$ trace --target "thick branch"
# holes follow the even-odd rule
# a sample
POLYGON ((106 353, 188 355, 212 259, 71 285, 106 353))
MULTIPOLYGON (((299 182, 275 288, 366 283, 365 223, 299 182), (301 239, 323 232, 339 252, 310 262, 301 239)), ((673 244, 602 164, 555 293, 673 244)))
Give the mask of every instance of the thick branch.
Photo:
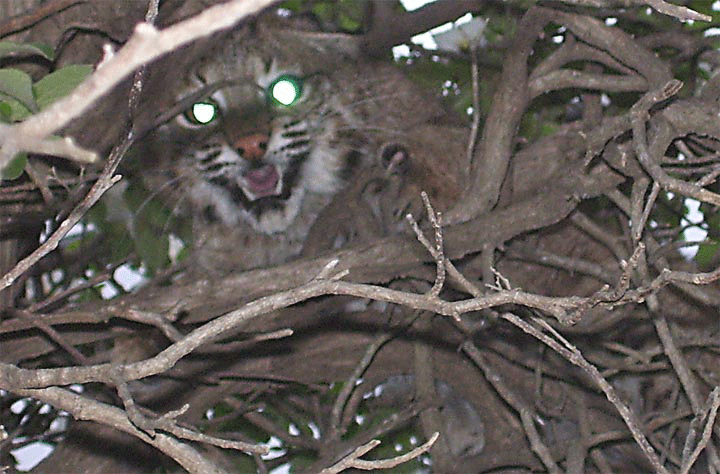
POLYGON ((370 56, 376 56, 386 53, 389 47, 408 41, 413 36, 424 32, 435 27, 454 20, 477 7, 477 0, 443 0, 429 4, 415 11, 401 14, 386 10, 387 0, 375 1, 371 29, 364 35, 362 46, 365 52, 370 56))
POLYGON ((532 52, 534 43, 545 26, 552 18, 549 10, 534 8, 527 12, 518 26, 515 38, 504 61, 503 71, 498 90, 493 99, 492 107, 484 127, 481 140, 474 157, 468 189, 463 200, 446 214, 446 223, 464 222, 488 211, 497 203, 501 187, 506 175, 518 126, 530 99, 527 84, 527 60, 532 52))

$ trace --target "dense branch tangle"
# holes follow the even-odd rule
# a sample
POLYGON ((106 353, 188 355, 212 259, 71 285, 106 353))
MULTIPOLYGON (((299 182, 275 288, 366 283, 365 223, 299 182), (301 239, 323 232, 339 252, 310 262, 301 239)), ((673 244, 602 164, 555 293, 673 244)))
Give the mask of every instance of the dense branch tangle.
MULTIPOLYGON (((413 221, 415 233, 387 235, 274 267, 190 281, 162 279, 114 300, 67 306, 45 314, 26 312, 1 322, 0 389, 45 401, 78 417, 106 423, 158 448, 193 472, 222 472, 223 468, 185 440, 253 453, 261 471, 266 445, 234 439, 220 422, 202 418, 209 408, 223 406, 233 428, 242 420, 284 440, 292 455, 304 449, 319 453, 316 468, 334 472, 369 462, 358 459, 376 444, 370 439, 385 436, 419 416, 422 434, 431 441, 438 425, 441 437, 411 451, 416 457, 429 450, 438 471, 479 472, 512 462, 551 472, 581 472, 591 464, 607 472, 610 458, 641 454, 657 472, 685 472, 702 461, 718 468, 713 427, 718 405, 716 358, 707 348, 713 344, 683 325, 680 313, 698 324, 706 322, 696 305, 718 308, 717 269, 702 273, 666 249, 673 240, 654 227, 667 191, 716 206, 719 200, 711 185, 718 175, 717 75, 705 86, 698 99, 680 89, 675 70, 650 49, 664 46, 660 37, 640 38, 571 8, 588 2, 567 1, 566 11, 534 8, 524 13, 508 43, 480 135, 466 192, 440 219, 427 201, 429 230, 413 221), (445 383, 480 409, 498 436, 485 432, 486 451, 463 458, 452 451, 435 407, 445 383), (347 435, 364 395, 396 373, 411 374, 424 385, 410 390, 413 403, 355 437, 347 435), (576 90, 583 107, 579 120, 552 121, 553 132, 528 141, 517 132, 525 118, 538 113, 533 104, 576 90), (163 374, 197 385, 180 409, 145 411, 132 386, 150 387, 163 374), (107 362, 107 343, 119 335, 159 336, 163 343, 152 353, 132 362, 107 362), (295 415, 311 413, 328 439, 292 434, 267 412, 295 415), (96 382, 118 389, 114 404, 95 400, 92 392, 77 394, 58 386, 96 382), (344 309, 348 299, 332 295, 384 302, 355 313, 344 309), (565 28, 562 43, 553 46, 544 38, 552 22, 565 28), (514 443, 526 443, 529 451, 509 458, 501 431, 514 443), (632 107, 619 105, 613 114, 602 103, 602 93, 621 104, 621 97, 631 96, 632 107), (58 346, 81 364, 57 363, 58 346), (561 393, 573 400, 577 413, 558 401, 561 393), (507 418, 516 419, 522 431, 509 431, 507 418), (584 377, 568 369, 565 360, 583 369, 584 377), (204 424, 218 429, 210 435, 195 429, 204 424), (305 398, 293 392, 297 386, 312 393, 305 398), (620 455, 602 446, 616 442, 620 455), (666 405, 670 391, 676 404, 666 405)), ((36 150, 45 137, 85 108, 140 63, 197 35, 179 24, 169 31, 140 27, 134 39, 101 66, 91 80, 58 107, 0 132, 15 138, 3 141, 3 161, 18 149, 36 150), (141 45, 170 32, 179 36, 150 55, 141 45)), ((7 286, 61 241, 62 235, 116 179, 112 160, 97 185, 57 234, 0 282, 7 286)), ((383 7, 375 9, 371 44, 383 46, 383 7)), ((660 1, 643 2, 666 14, 704 19, 660 1)), ((393 33, 414 31, 411 23, 428 17, 421 12, 398 19, 409 23, 393 33)), ((438 2, 433 8, 448 14, 463 3, 438 2)), ((688 41, 692 57, 700 54, 707 43, 688 41)), ((236 2, 212 12, 224 19, 227 9, 246 9, 236 2)))

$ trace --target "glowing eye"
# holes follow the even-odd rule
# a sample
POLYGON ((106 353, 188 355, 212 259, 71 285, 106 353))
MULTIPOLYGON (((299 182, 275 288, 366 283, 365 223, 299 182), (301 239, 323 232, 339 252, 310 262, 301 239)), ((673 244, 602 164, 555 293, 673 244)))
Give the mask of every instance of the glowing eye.
POLYGON ((184 113, 185 118, 191 123, 195 125, 206 125, 217 119, 219 107, 212 99, 206 99, 208 100, 201 101, 194 104, 184 113))
POLYGON ((288 75, 283 75, 274 81, 268 88, 268 94, 271 100, 278 104, 285 106, 290 106, 298 101, 302 94, 302 80, 296 76, 288 75))

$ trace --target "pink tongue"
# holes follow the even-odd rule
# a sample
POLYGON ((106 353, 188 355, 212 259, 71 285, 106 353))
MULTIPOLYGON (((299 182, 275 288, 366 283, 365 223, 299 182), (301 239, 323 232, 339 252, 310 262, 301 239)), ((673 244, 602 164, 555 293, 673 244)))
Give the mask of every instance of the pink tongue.
POLYGON ((259 197, 262 197, 275 194, 275 192, 279 178, 279 176, 275 166, 268 164, 261 168, 248 171, 244 176, 248 188, 251 192, 259 197))

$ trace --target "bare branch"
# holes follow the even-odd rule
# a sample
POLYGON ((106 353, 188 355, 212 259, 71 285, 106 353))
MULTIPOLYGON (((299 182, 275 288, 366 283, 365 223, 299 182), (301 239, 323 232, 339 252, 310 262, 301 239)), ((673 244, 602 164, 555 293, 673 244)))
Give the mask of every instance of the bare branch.
POLYGON ((501 186, 504 181, 518 124, 530 99, 527 84, 527 61, 537 37, 551 17, 549 10, 534 8, 526 13, 518 26, 516 36, 507 56, 504 60, 503 76, 493 100, 492 108, 486 120, 480 143, 476 150, 467 192, 473 199, 462 200, 446 214, 446 222, 450 224, 467 221, 474 217, 491 209, 497 201, 501 186))
POLYGON ((439 437, 439 433, 435 433, 427 442, 405 454, 392 458, 373 461, 365 461, 358 458, 365 454, 380 444, 379 440, 373 440, 358 448, 345 458, 336 464, 320 471, 320 474, 334 474, 350 468, 355 468, 364 470, 385 469, 389 469, 413 459, 428 451, 439 437))
MULTIPOLYGON (((645 169, 663 189, 692 197, 702 202, 707 202, 716 206, 720 206, 720 196, 699 186, 691 184, 669 176, 658 164, 659 157, 651 155, 646 136, 646 124, 649 114, 649 109, 657 103, 665 100, 677 93, 682 86, 680 81, 672 80, 659 89, 650 91, 632 107, 633 142, 639 161, 645 169)), ((664 152, 664 146, 658 146, 659 152, 664 152)), ((656 137, 656 141, 660 140, 656 137)))
POLYGON ((391 334, 381 334, 369 345, 366 352, 361 360, 345 382, 342 389, 338 395, 332 409, 330 424, 331 432, 328 439, 339 439, 344 433, 341 424, 348 399, 357 386, 357 382, 368 367, 382 345, 390 339, 391 334))
POLYGON ((675 17, 682 21, 694 20, 695 21, 703 21, 708 22, 712 21, 712 17, 704 14, 701 14, 687 7, 679 5, 675 5, 662 0, 646 0, 637 3, 645 3, 657 11, 666 15, 675 17))
POLYGON ((203 473, 226 474, 224 470, 214 463, 207 459, 191 445, 177 441, 174 437, 158 432, 153 438, 139 430, 132 424, 123 410, 82 396, 71 391, 56 387, 35 390, 18 390, 16 393, 37 399, 70 413, 76 419, 93 421, 111 426, 134 436, 155 447, 177 461, 189 472, 199 474, 203 473))
POLYGON ((374 1, 374 9, 371 27, 363 39, 363 47, 370 56, 385 54, 389 47, 408 41, 412 36, 426 31, 434 27, 456 19, 478 5, 472 0, 447 0, 431 3, 414 11, 400 14, 384 7, 391 3, 386 0, 374 1))
MULTIPOLYGON (((256 300, 236 310, 219 317, 195 330, 154 357, 143 361, 125 365, 119 368, 122 379, 127 381, 135 380, 164 372, 173 366, 176 362, 202 345, 212 341, 238 325, 268 312, 282 308, 322 295, 347 295, 400 304, 414 308, 451 316, 511 303, 519 304, 546 311, 565 324, 570 324, 575 320, 567 314, 587 300, 578 297, 558 298, 525 293, 518 290, 504 291, 482 297, 454 302, 447 302, 431 296, 408 293, 376 286, 329 280, 312 281, 303 286, 256 300)), ((112 385, 116 375, 116 367, 110 364, 104 364, 86 367, 72 367, 30 370, 0 363, 0 388, 11 390, 22 388, 33 388, 76 383, 103 382, 112 385)))
MULTIPOLYGON (((701 439, 693 451, 688 457, 683 456, 683 463, 679 474, 687 474, 699 456, 703 449, 707 446, 710 441, 718 410, 720 406, 720 387, 715 387, 708 397, 708 409, 702 412, 696 414, 697 419, 703 418, 706 420, 701 439)), ((688 437, 691 435, 688 432, 688 437)))
POLYGON ((551 474, 560 474, 561 470, 553 458, 548 447, 543 441, 534 423, 537 416, 531 405, 526 401, 521 399, 505 382, 500 374, 495 371, 492 367, 485 359, 477 347, 472 342, 468 341, 463 344, 462 348, 479 368, 481 369, 486 379, 503 399, 507 403, 513 408, 520 417, 524 429, 533 450, 551 474))
POLYGON ((634 0, 619 2, 612 0, 560 0, 566 4, 571 5, 592 7, 599 8, 611 8, 618 5, 629 8, 631 4, 639 5, 646 5, 663 14, 674 17, 682 21, 693 20, 710 22, 713 18, 697 12, 687 7, 676 5, 669 3, 664 0, 634 0))
POLYGON ((555 339, 545 334, 537 328, 513 314, 507 312, 501 316, 527 333, 535 337, 552 348, 570 362, 580 367, 589 374, 605 394, 608 399, 615 407, 646 456, 658 473, 670 474, 662 464, 654 449, 643 432, 638 418, 625 403, 621 400, 613 386, 602 376, 595 366, 586 360, 578 349, 550 327, 547 323, 538 318, 534 318, 535 322, 551 332, 555 339))

